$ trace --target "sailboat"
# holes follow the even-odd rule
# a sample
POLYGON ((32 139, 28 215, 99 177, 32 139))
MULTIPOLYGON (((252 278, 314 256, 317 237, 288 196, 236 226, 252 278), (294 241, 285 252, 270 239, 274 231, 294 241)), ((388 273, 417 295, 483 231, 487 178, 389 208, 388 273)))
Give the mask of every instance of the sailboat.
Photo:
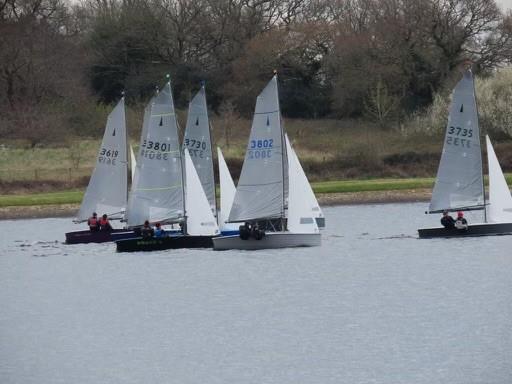
POLYGON ((221 150, 220 148, 217 148, 219 174, 220 194, 220 212, 218 212, 218 225, 222 235, 237 235, 239 232, 239 225, 236 223, 229 223, 228 221, 236 190, 234 183, 221 150))
POLYGON ((484 214, 484 223, 471 223, 464 229, 447 229, 443 227, 425 228, 418 230, 419 238, 477 236, 512 234, 512 219, 506 213, 509 205, 510 191, 506 192, 507 186, 491 145, 488 139, 488 154, 490 178, 489 188, 490 200, 486 202, 484 188, 484 181, 478 115, 472 71, 467 69, 453 91, 443 150, 429 208, 426 213, 440 213, 445 212, 482 210, 484 214))
POLYGON ((170 82, 155 96, 147 109, 136 170, 127 208, 127 223, 130 228, 140 228, 146 220, 150 222, 172 225, 178 224, 182 230, 178 232, 170 232, 168 237, 144 239, 139 236, 129 239, 116 241, 117 251, 145 251, 162 249, 208 247, 212 246, 211 237, 219 233, 217 225, 188 149, 182 154, 178 138, 178 133, 170 82), (183 165, 183 155, 185 160, 183 165))
POLYGON ((292 156, 288 156, 285 136, 282 123, 279 103, 277 75, 274 76, 258 96, 248 145, 240 177, 228 219, 229 223, 242 223, 239 235, 221 236, 213 239, 214 249, 218 250, 237 249, 260 249, 311 246, 318 246, 322 242, 318 227, 309 207, 303 203, 307 188, 304 184, 304 179, 299 176, 300 172, 292 156))
MULTIPOLYGON (((123 218, 127 203, 128 162, 127 157, 127 136, 125 116, 125 105, 123 96, 108 117, 104 134, 96 161, 96 165, 91 177, 79 210, 74 222, 79 223, 86 222, 93 212, 97 212, 99 217, 106 213, 111 221, 123 218)), ((66 243, 72 244, 81 243, 112 241, 112 236, 123 229, 115 229, 111 231, 95 231, 85 230, 66 233, 66 243)))

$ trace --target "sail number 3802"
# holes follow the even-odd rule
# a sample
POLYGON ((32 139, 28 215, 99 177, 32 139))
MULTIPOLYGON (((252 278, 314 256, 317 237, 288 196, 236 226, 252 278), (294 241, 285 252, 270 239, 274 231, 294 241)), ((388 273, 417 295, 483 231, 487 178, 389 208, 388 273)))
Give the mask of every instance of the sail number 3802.
POLYGON ((247 154, 249 159, 261 159, 270 158, 272 155, 273 139, 265 139, 261 140, 251 140, 249 150, 248 148, 247 154))

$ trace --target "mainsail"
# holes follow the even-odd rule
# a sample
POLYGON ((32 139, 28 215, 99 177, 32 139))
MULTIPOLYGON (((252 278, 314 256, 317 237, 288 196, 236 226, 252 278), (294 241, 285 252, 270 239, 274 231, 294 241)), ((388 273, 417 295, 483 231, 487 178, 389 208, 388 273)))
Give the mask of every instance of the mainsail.
POLYGON ((450 211, 480 209, 484 209, 484 197, 480 135, 472 72, 466 71, 463 77, 456 86, 453 92, 443 150, 429 209, 429 213, 439 213, 446 209, 450 211))
POLYGON ((487 209, 487 218, 489 222, 498 223, 512 222, 512 196, 497 158, 490 140, 488 136, 486 136, 487 153, 489 172, 489 199, 487 209))
POLYGON ((229 222, 239 222, 262 219, 283 218, 285 206, 285 191, 288 187, 285 181, 285 175, 287 164, 287 159, 279 105, 277 76, 274 76, 257 98, 250 136, 246 153, 232 207, 229 216, 229 222))
POLYGON ((142 225, 144 221, 168 223, 182 221, 184 217, 184 195, 182 179, 182 168, 180 147, 178 139, 177 125, 170 84, 168 82, 163 90, 153 98, 148 108, 149 112, 145 117, 136 171, 129 198, 127 213, 127 222, 129 227, 142 225))
POLYGON ((188 150, 198 175, 212 211, 216 214, 216 205, 215 188, 210 130, 205 93, 205 89, 203 85, 201 88, 190 102, 189 107, 186 126, 183 143, 183 148, 188 150))
POLYGON ((96 166, 94 170, 85 193, 76 221, 81 221, 86 220, 94 211, 99 215, 106 214, 113 218, 120 218, 126 208, 127 198, 127 184, 128 172, 127 149, 127 140, 124 98, 122 98, 108 117, 105 131, 100 149, 96 161, 96 166))

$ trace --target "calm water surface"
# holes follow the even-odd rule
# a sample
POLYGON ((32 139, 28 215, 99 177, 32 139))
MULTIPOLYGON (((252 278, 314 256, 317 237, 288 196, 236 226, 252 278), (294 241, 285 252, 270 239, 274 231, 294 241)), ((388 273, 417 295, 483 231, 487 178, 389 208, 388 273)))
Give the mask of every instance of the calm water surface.
POLYGON ((326 208, 327 226, 321 248, 249 252, 198 250, 180 250, 138 254, 117 254, 113 244, 64 246, 64 232, 77 228, 67 219, 0 221, 0 383, 319 383, 460 383, 511 384, 512 378, 512 236, 441 240, 417 240, 416 228, 436 224, 439 217, 424 216, 425 203, 326 208))

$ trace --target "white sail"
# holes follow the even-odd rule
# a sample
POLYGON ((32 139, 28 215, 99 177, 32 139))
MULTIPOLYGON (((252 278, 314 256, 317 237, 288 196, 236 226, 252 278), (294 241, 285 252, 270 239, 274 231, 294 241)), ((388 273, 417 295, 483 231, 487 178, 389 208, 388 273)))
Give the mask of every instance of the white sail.
MULTIPOLYGON (((294 177, 300 179, 300 184, 302 185, 303 193, 302 191, 303 204, 305 208, 309 209, 311 215, 316 219, 325 218, 309 182, 301 165, 297 155, 290 143, 289 139, 287 135, 285 135, 286 142, 287 148, 287 152, 289 160, 289 164, 293 164, 293 171, 296 173, 294 177)), ((290 178, 292 172, 292 168, 289 168, 290 178)), ((290 182, 290 190, 292 188, 290 182)))
POLYGON ((131 170, 131 177, 132 183, 135 178, 135 176, 136 164, 137 164, 135 155, 133 149, 132 145, 130 145, 130 152, 131 170))
POLYGON ((257 98, 250 136, 243 165, 229 217, 229 222, 237 222, 284 217, 286 180, 285 176, 287 164, 283 130, 282 128, 278 94, 277 77, 274 76, 257 98))
POLYGON ((121 218, 126 208, 127 200, 128 165, 127 156, 127 139, 124 98, 122 98, 111 113, 109 114, 102 142, 96 161, 96 165, 85 193, 76 221, 85 221, 94 211, 99 215, 107 214, 112 218, 121 218))
POLYGON ((150 101, 149 112, 145 116, 136 171, 129 198, 127 213, 127 222, 130 227, 143 225, 144 221, 168 223, 182 221, 184 217, 184 195, 182 179, 181 151, 178 139, 177 126, 170 84, 168 82, 161 92, 150 101))
POLYGON ((218 215, 218 224, 221 231, 230 231, 238 229, 238 225, 233 223, 228 223, 229 215, 236 191, 236 188, 220 148, 217 148, 218 157, 220 189, 220 212, 218 215))
POLYGON ((288 157, 289 183, 288 206, 288 231, 294 233, 318 233, 319 231, 315 218, 318 214, 318 210, 314 210, 315 206, 319 208, 313 193, 297 157, 293 151, 287 136, 286 141, 288 157))
POLYGON ((512 222, 512 196, 494 150, 489 138, 486 134, 487 156, 488 156, 489 178, 489 199, 487 209, 487 220, 492 223, 499 223, 512 222))
POLYGON ((216 215, 216 204, 212 149, 209 120, 204 85, 201 88, 189 103, 186 127, 183 142, 183 148, 188 148, 195 167, 212 210, 216 215))
POLYGON ((186 211, 186 224, 187 234, 199 236, 211 236, 219 234, 219 229, 207 198, 192 160, 188 149, 185 149, 185 163, 186 185, 185 201, 186 211))
POLYGON ((466 71, 453 92, 444 145, 429 209, 429 213, 438 213, 444 210, 459 210, 484 209, 484 198, 482 164, 479 128, 473 78, 471 71, 466 71))

